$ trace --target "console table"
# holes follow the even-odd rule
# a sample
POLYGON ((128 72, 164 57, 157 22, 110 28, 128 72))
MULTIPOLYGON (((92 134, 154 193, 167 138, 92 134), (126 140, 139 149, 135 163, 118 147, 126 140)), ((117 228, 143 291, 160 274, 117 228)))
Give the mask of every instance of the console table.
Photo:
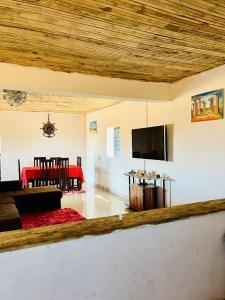
POLYGON ((130 208, 140 211, 145 210, 157 208, 162 208, 166 207, 165 194, 165 181, 169 179, 165 177, 153 178, 152 178, 146 175, 142 176, 139 176, 135 173, 125 173, 124 175, 128 176, 129 182, 129 204, 130 208), (161 180, 162 182, 162 200, 160 203, 159 198, 159 192, 160 186, 156 184, 161 180))

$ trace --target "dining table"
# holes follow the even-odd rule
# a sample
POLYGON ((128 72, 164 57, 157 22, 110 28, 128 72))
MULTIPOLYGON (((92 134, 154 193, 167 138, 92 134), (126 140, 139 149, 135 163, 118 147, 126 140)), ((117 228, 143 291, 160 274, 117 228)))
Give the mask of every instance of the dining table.
MULTIPOLYGON (((29 185, 29 180, 34 180, 40 178, 40 174, 41 172, 40 167, 34 166, 30 166, 26 167, 23 167, 21 173, 21 179, 24 187, 28 187, 29 185)), ((78 178, 81 185, 84 181, 84 178, 82 168, 79 166, 73 165, 69 165, 69 178, 78 178)))

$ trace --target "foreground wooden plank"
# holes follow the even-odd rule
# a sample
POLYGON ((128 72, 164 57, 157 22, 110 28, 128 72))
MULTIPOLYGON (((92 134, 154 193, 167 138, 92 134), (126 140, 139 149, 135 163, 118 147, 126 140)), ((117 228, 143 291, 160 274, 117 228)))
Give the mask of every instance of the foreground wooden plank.
POLYGON ((0 252, 14 250, 59 242, 62 241, 79 238, 86 235, 99 235, 112 232, 121 229, 126 229, 148 224, 157 224, 174 221, 185 218, 213 213, 221 211, 225 211, 225 199, 218 200, 213 200, 205 202, 201 202, 190 204, 175 206, 174 207, 140 212, 135 212, 122 215, 122 220, 119 215, 95 219, 72 223, 42 227, 28 230, 19 230, 0 233, 0 252))

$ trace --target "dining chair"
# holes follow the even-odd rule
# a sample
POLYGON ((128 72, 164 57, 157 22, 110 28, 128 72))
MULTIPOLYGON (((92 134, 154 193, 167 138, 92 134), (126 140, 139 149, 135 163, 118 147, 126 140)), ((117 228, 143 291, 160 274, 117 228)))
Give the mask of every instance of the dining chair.
POLYGON ((70 187, 69 180, 69 158, 59 158, 56 163, 56 167, 57 181, 57 187, 63 191, 69 191, 70 187))
POLYGON ((51 157, 49 158, 53 161, 53 165, 56 166, 57 166, 57 163, 59 159, 60 161, 61 157, 51 157))
POLYGON ((54 185, 54 178, 53 161, 50 159, 45 159, 40 160, 40 178, 38 178, 38 186, 43 186, 54 185))
POLYGON ((54 174, 52 184, 58 187, 59 185, 59 166, 61 165, 59 165, 61 157, 50 157, 50 160, 54 161, 53 162, 53 167, 54 171, 53 169, 54 174))
POLYGON ((34 165, 35 167, 39 167, 40 166, 40 162, 41 160, 45 160, 47 158, 45 157, 34 157, 34 165))
POLYGON ((50 157, 50 158, 53 162, 53 166, 55 174, 54 173, 54 178, 53 178, 54 180, 53 185, 57 186, 58 188, 59 184, 59 171, 58 167, 59 159, 60 161, 61 157, 50 157))
POLYGON ((82 160, 81 156, 77 156, 77 166, 82 167, 82 160))
MULTIPOLYGON (((34 167, 40 167, 40 163, 42 160, 46 160, 46 157, 34 157, 34 167)), ((40 182, 39 183, 39 178, 35 178, 37 179, 34 179, 32 183, 32 187, 35 186, 37 186, 35 187, 39 186, 40 182)))
MULTIPOLYGON (((75 188, 79 190, 81 189, 81 185, 80 178, 76 177, 70 177, 69 179, 70 189, 75 189, 75 188)), ((77 165, 78 167, 82 167, 82 160, 81 156, 77 156, 77 165)))
MULTIPOLYGON (((18 175, 19 181, 22 181, 21 174, 21 163, 19 158, 18 161, 18 175)), ((31 186, 34 187, 35 185, 35 179, 28 179, 28 185, 29 187, 31 182, 31 186)))
POLYGON ((20 159, 18 159, 18 176, 20 182, 21 180, 21 170, 20 159))

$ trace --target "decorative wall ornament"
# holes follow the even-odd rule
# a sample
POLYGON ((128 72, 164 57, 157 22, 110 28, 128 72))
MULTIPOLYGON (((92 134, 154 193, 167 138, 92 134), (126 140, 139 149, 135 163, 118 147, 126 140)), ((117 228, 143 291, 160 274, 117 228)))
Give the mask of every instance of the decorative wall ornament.
POLYGON ((11 106, 17 106, 21 105, 25 103, 27 98, 27 93, 23 91, 15 90, 4 89, 3 92, 4 92, 3 99, 11 106))
POLYGON ((192 105, 191 112, 191 121, 194 122, 204 121, 215 120, 223 119, 224 117, 224 89, 218 89, 220 90, 215 90, 201 94, 193 96, 192 97, 191 101, 192 105))
POLYGON ((50 120, 49 113, 48 116, 48 120, 45 124, 43 121, 43 127, 39 129, 42 129, 43 131, 43 135, 46 137, 50 138, 55 136, 55 130, 58 130, 55 127, 55 123, 51 123, 50 120))

